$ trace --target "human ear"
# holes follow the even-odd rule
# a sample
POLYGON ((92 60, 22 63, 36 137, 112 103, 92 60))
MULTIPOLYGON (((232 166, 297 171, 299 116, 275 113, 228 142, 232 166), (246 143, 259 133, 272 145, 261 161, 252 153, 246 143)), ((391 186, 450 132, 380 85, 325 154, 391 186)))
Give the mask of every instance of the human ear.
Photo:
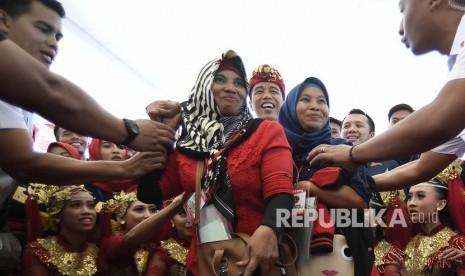
POLYGON ((437 211, 439 211, 443 210, 446 206, 447 203, 446 200, 442 199, 444 200, 438 200, 437 203, 437 211))

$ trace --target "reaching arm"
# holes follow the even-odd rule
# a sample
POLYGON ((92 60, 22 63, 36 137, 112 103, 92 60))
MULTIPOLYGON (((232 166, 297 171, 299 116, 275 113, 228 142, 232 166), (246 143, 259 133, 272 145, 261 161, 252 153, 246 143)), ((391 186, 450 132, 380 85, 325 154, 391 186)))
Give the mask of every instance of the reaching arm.
POLYGON ((163 168, 166 161, 166 154, 163 152, 149 152, 135 155, 133 158, 123 161, 82 161, 46 153, 45 154, 33 152, 32 147, 32 140, 26 130, 22 129, 4 129, 0 131, 0 167, 13 178, 21 181, 60 185, 79 184, 98 181, 107 181, 117 179, 135 178, 145 174, 150 171, 163 168))
POLYGON ((148 218, 137 225, 129 231, 126 235, 125 242, 129 249, 133 249, 138 248, 141 244, 146 242, 154 237, 162 228, 165 224, 167 222, 182 209, 182 205, 184 201, 184 196, 179 196, 175 198, 171 204, 155 214, 152 215, 148 218))
POLYGON ((385 132, 373 138, 354 148, 353 154, 358 162, 365 162, 400 158, 423 152, 428 150, 443 143, 459 134, 465 127, 465 108, 465 79, 457 79, 448 82, 443 88, 437 97, 431 103, 416 111, 406 118, 385 132))
MULTIPOLYGON (((118 144, 125 140, 127 132, 122 120, 114 116, 101 107, 96 101, 77 86, 64 78, 51 72, 45 67, 11 41, 5 40, 0 43, 0 55, 2 59, 0 66, 0 99, 28 110, 33 111, 67 129, 86 135, 95 137, 114 142, 118 144)), ((161 147, 170 146, 174 140, 174 130, 164 124, 147 120, 136 120, 140 130, 140 135, 128 146, 139 151, 160 151, 161 147)))
POLYGON ((361 210, 367 207, 367 203, 361 198, 357 192, 348 186, 344 185, 334 190, 326 189, 322 189, 313 183, 309 181, 301 181, 297 184, 296 188, 303 188, 309 191, 310 196, 316 196, 318 200, 333 208, 356 208, 361 210))
POLYGON ((377 175, 373 176, 379 191, 386 191, 402 189, 431 179, 439 173, 457 158, 456 155, 450 154, 443 154, 430 151, 422 154, 419 159, 405 164, 390 171, 377 175))
POLYGON ((354 160, 359 164, 375 161, 404 158, 405 157, 427 151, 457 136, 465 127, 465 107, 465 79, 457 79, 447 82, 437 97, 431 103, 416 111, 400 122, 381 134, 353 148, 352 157, 352 161, 349 157, 349 153, 350 147, 344 146, 325 146, 325 151, 321 153, 321 148, 317 147, 309 153, 309 159, 312 165, 316 164, 322 161, 328 161, 345 165, 354 165, 354 160))

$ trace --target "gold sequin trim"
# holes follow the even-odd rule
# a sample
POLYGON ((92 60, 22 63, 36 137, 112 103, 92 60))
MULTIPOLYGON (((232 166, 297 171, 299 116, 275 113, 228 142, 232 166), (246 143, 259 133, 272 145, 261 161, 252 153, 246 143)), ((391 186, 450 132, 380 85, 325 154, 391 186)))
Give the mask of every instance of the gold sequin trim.
POLYGON ((144 249, 140 249, 134 253, 134 259, 136 266, 137 270, 139 273, 139 275, 143 275, 146 270, 147 266, 147 263, 149 255, 149 251, 144 249))
POLYGON ((188 249, 184 247, 178 242, 172 238, 165 241, 160 242, 163 249, 167 250, 169 253, 171 258, 180 263, 184 265, 186 265, 186 258, 188 251, 188 249))
POLYGON ((386 241, 387 240, 381 240, 376 246, 374 250, 375 258, 375 264, 376 266, 380 266, 384 264, 384 259, 385 255, 389 252, 391 248, 391 244, 386 241))
MULTIPOLYGON (((398 196, 401 202, 405 200, 405 194, 402 190, 398 190, 396 191, 388 191, 380 192, 380 195, 382 200, 386 207, 391 204, 396 204, 396 196, 398 196)), ((397 207, 399 206, 394 206, 397 207)))
POLYGON ((96 260, 97 262, 98 249, 95 244, 89 243, 85 251, 80 253, 76 252, 70 252, 64 249, 58 242, 55 237, 51 237, 44 239, 40 239, 36 240, 42 245, 42 247, 48 251, 49 255, 48 263, 53 264, 61 274, 66 275, 70 275, 87 276, 94 275, 97 271, 97 267, 96 260))
POLYGON ((449 245, 449 241, 452 236, 457 235, 454 231, 447 227, 446 227, 434 235, 430 236, 426 236, 419 234, 412 238, 412 240, 408 243, 405 251, 407 256, 405 262, 405 266, 408 274, 413 276, 418 275, 423 275, 423 271, 425 267, 428 263, 428 259, 431 255, 440 250, 440 249, 449 245))

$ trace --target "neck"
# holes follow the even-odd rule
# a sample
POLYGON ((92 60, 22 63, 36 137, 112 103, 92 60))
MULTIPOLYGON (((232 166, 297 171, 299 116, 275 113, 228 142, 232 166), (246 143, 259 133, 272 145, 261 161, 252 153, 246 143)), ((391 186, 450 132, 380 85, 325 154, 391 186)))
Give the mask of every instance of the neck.
POLYGON ((449 22, 444 24, 444 29, 441 31, 445 34, 441 37, 439 42, 438 40, 439 46, 438 50, 441 54, 445 55, 449 55, 453 43, 460 23, 463 15, 464 15, 464 13, 459 11, 453 10, 453 12, 449 13, 448 18, 445 18, 446 22, 449 22))
POLYGON ((64 229, 62 229, 60 233, 62 236, 66 238, 66 239, 70 244, 72 248, 76 251, 80 250, 85 243, 86 243, 87 237, 87 233, 77 232, 71 231, 64 229))
POLYGON ((437 221, 439 222, 422 223, 420 227, 421 227, 421 229, 426 235, 430 235, 434 229, 441 225, 441 222, 437 221))

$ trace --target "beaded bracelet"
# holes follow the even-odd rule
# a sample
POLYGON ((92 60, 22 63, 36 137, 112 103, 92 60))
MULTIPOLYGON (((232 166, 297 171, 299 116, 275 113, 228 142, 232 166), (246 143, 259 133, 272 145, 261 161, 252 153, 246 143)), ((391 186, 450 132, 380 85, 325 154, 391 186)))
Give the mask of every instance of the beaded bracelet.
POLYGON ((355 159, 353 156, 353 149, 357 146, 355 145, 351 147, 349 151, 349 158, 351 162, 355 164, 359 164, 355 159))

